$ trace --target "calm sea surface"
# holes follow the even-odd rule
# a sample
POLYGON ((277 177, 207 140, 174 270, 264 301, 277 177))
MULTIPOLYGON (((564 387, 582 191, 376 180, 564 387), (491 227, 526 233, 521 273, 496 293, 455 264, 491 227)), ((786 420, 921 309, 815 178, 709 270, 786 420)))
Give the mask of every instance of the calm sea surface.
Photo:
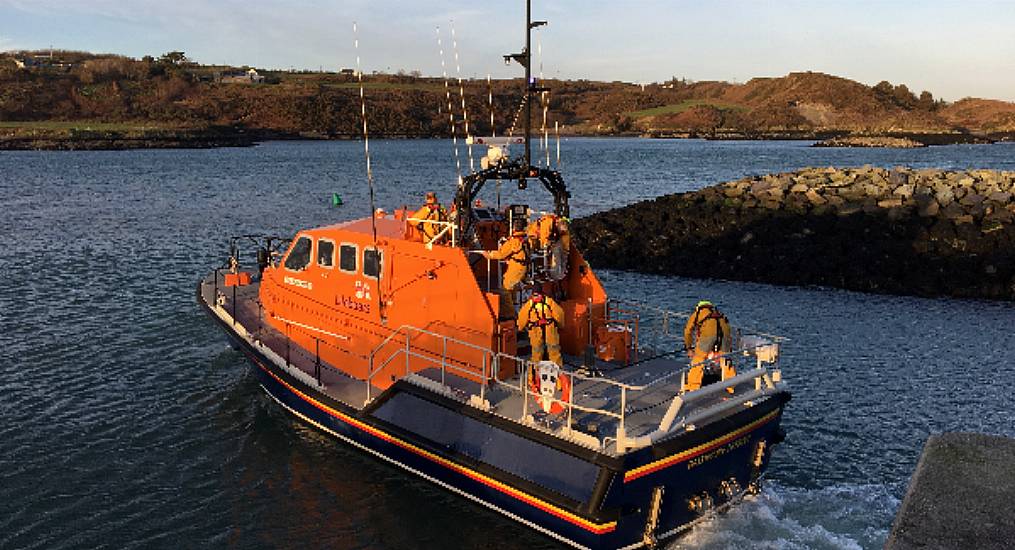
MULTIPOLYGON (((0 152, 0 510, 0 548, 305 547, 364 548, 554 548, 553 543, 502 517, 314 432, 281 411, 261 390, 250 367, 194 302, 195 281, 225 258, 228 236, 246 233, 291 234, 300 228, 363 216, 369 212, 360 142, 280 142, 244 149, 107 152, 0 152), (340 193, 346 205, 331 207, 331 193, 340 193)), ((882 545, 927 435, 961 429, 1014 436, 1015 312, 1010 304, 878 296, 848 292, 606 272, 600 275, 614 295, 682 309, 710 297, 736 321, 789 337, 782 367, 795 392, 784 419, 788 440, 776 449, 765 492, 671 545, 680 548, 877 548, 882 545)), ((575 216, 748 175, 816 166, 894 166, 1015 169, 1015 145, 955 146, 914 150, 813 149, 800 142, 612 140, 565 140, 562 158, 575 216)), ((375 141, 371 143, 380 206, 416 205, 427 189, 449 200, 456 174, 448 141, 375 141)))

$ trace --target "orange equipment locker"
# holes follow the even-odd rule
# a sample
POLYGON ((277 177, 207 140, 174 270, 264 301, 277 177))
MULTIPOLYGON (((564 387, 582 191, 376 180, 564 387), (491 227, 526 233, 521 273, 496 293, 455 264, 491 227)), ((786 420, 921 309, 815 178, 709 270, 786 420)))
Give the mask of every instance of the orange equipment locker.
POLYGON ((627 364, 630 358, 631 338, 631 331, 626 326, 620 325, 599 326, 596 333, 596 353, 598 358, 605 361, 615 361, 627 364))

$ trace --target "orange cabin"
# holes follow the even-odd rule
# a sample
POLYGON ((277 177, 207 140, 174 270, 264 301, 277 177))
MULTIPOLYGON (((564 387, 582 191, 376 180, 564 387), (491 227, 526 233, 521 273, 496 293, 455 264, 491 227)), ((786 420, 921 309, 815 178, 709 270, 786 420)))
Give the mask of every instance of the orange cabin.
MULTIPOLYGON (((444 358, 458 374, 476 381, 493 376, 504 379, 514 374, 514 361, 501 359, 499 373, 492 373, 493 353, 517 355, 514 321, 498 321, 499 297, 496 291, 499 283, 495 266, 489 273, 487 260, 460 247, 443 244, 424 245, 402 211, 392 216, 369 218, 301 231, 295 236, 281 262, 264 270, 260 291, 264 319, 298 345, 358 379, 369 379, 382 390, 404 375, 433 367, 444 358), (428 332, 415 332, 408 344, 412 351, 388 362, 397 351, 406 349, 407 338, 390 337, 404 325, 428 332), (428 333, 455 338, 453 342, 428 333), (376 249, 374 245, 374 223, 376 227, 376 249)), ((557 283, 565 295, 562 305, 568 314, 561 341, 565 353, 579 355, 589 341, 588 311, 591 298, 594 319, 604 319, 606 295, 601 284, 573 246, 568 256, 568 277, 557 283)), ((506 228, 491 222, 476 230, 487 249, 496 248, 496 237, 506 235, 506 228)))

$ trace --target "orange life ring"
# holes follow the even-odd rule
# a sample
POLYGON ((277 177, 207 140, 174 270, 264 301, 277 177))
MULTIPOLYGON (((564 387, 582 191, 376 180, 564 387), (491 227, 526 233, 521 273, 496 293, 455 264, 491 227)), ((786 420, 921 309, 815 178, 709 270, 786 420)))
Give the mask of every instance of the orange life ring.
POLYGON ((561 369, 558 373, 556 385, 554 390, 553 399, 544 399, 541 391, 539 369, 536 368, 532 371, 534 375, 529 377, 529 389, 535 396, 536 402, 542 410, 551 414, 559 414, 565 410, 563 403, 569 403, 571 396, 571 380, 561 369), (560 398, 557 397, 557 390, 561 392, 560 398))

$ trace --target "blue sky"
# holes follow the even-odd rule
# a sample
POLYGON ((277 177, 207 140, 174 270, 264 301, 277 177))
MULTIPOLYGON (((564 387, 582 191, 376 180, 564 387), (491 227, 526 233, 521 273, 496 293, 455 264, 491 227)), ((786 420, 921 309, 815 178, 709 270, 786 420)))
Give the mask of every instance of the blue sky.
MULTIPOLYGON (((550 25, 534 33, 534 52, 541 43, 543 72, 548 77, 654 82, 675 76, 698 80, 743 81, 755 76, 780 76, 792 71, 815 70, 872 84, 885 79, 952 101, 968 96, 1015 100, 1015 1, 832 1, 533 0, 533 18, 550 20, 550 25)), ((181 49, 200 63, 246 64, 264 68, 331 69, 355 66, 351 23, 358 22, 363 70, 419 70, 432 76, 441 74, 436 27, 441 26, 450 74, 455 75, 449 29, 454 21, 463 76, 518 76, 517 67, 505 67, 500 55, 521 50, 524 8, 523 0, 484 2, 357 0, 327 1, 313 0, 0 0, 0 50, 56 47, 139 56, 181 49)))

